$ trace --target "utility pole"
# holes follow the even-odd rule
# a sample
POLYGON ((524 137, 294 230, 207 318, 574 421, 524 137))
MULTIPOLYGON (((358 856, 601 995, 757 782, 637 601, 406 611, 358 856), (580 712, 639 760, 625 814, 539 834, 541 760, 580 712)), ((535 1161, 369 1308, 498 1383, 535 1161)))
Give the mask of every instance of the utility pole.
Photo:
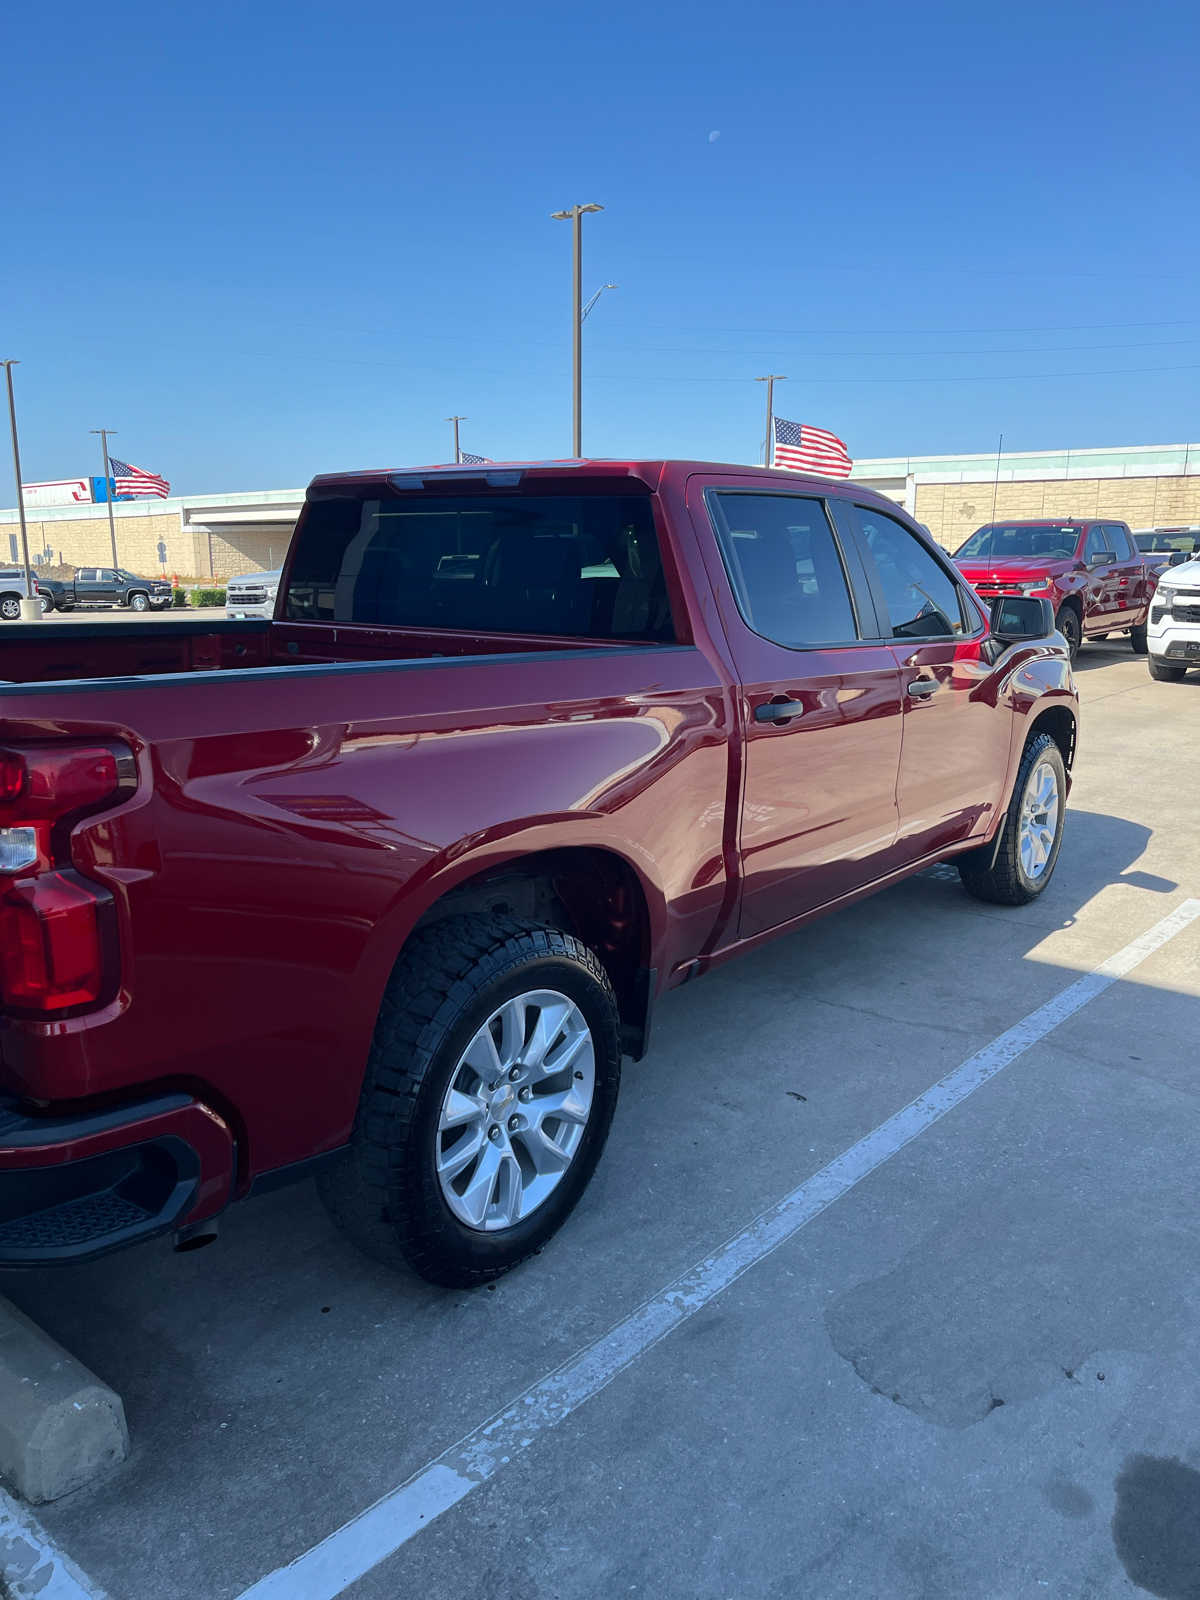
POLYGON ((453 459, 455 464, 459 464, 461 460, 461 455, 459 437, 459 423, 463 420, 469 420, 466 416, 455 415, 445 419, 452 424, 453 434, 453 459))
POLYGON ((763 451, 763 467, 769 467, 770 463, 773 428, 773 390, 775 381, 786 381, 786 375, 774 374, 770 374, 758 377, 754 381, 764 382, 767 386, 766 415, 766 432, 763 451))
POLYGON ((107 438, 117 430, 93 429, 88 431, 101 437, 104 473, 106 488, 106 502, 108 513, 112 562, 114 569, 118 566, 117 549, 113 508, 113 485, 110 470, 107 438))
POLYGON ((0 363, 5 368, 12 446, 26 591, 25 597, 20 602, 22 620, 40 620, 43 613, 33 578, 29 554, 21 469, 12 372, 12 366, 20 362, 15 359, 3 359, 0 363))
POLYGON ((572 307, 573 393, 573 433, 572 456, 577 459, 582 456, 582 431, 581 414, 582 392, 582 326, 584 315, 582 300, 582 215, 603 211, 603 207, 594 203, 587 203, 552 213, 552 219, 573 221, 573 284, 572 307))

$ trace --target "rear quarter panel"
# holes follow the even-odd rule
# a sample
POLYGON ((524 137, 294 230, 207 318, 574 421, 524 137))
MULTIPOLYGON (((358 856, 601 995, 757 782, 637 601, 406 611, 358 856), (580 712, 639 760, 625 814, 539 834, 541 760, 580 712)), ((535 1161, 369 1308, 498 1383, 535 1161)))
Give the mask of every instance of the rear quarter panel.
POLYGON ((0 1025, 3 1083, 9 1090, 49 1101, 175 1083, 208 1097, 238 1128, 243 1178, 340 1145, 349 1135, 381 993, 406 936, 427 907, 458 882, 514 857, 545 848, 589 846, 613 850, 636 868, 649 903, 653 965, 664 973, 705 944, 725 904, 728 775, 733 711, 729 689, 701 649, 679 646, 415 663, 190 675, 123 685, 49 686, 0 692, 0 718, 6 738, 113 731, 136 751, 142 780, 138 794, 120 811, 76 829, 72 853, 81 870, 109 885, 118 903, 124 959, 122 994, 107 1011, 53 1025, 0 1025))

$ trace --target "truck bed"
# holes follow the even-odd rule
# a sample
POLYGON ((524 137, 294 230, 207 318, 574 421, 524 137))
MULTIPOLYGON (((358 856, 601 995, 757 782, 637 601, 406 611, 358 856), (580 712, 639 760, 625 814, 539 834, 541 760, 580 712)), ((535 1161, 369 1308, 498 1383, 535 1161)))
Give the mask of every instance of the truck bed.
POLYGON ((379 661, 397 661, 613 647, 613 641, 506 634, 484 634, 332 624, 189 618, 185 616, 118 624, 98 624, 92 622, 8 624, 0 635, 0 684, 63 683, 208 671, 379 661))

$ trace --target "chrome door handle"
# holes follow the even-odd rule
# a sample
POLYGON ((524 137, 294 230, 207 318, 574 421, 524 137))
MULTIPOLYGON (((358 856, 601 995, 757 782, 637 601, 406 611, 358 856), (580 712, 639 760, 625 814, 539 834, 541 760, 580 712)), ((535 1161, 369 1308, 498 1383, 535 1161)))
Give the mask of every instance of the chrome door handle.
POLYGON ((916 698, 922 698, 933 694, 939 688, 939 681, 935 678, 916 678, 909 681, 907 685, 907 692, 909 696, 916 698))
POLYGON ((803 703, 795 700, 784 699, 762 703, 755 707, 754 716, 756 721, 767 723, 778 723, 802 715, 804 708, 803 703))

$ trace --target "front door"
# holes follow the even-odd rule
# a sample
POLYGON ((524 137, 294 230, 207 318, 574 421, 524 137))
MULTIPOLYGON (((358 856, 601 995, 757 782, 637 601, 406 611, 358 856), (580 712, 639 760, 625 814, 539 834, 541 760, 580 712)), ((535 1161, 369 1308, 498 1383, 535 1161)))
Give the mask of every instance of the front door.
POLYGON ((692 504, 696 520, 712 518, 729 583, 717 576, 714 586, 741 687, 745 733, 740 845, 742 884, 740 938, 752 937, 855 891, 889 870, 897 829, 896 784, 900 750, 901 704, 898 667, 890 649, 860 617, 848 571, 860 572, 836 537, 823 499, 736 485, 712 486, 692 504))
POLYGON ((904 707, 902 751, 898 787, 899 829, 897 852, 905 863, 922 859, 987 831, 1004 801, 1013 720, 996 706, 993 670, 981 653, 988 630, 952 568, 898 518, 865 506, 853 506, 853 514, 878 610, 885 614, 892 636, 904 707))

